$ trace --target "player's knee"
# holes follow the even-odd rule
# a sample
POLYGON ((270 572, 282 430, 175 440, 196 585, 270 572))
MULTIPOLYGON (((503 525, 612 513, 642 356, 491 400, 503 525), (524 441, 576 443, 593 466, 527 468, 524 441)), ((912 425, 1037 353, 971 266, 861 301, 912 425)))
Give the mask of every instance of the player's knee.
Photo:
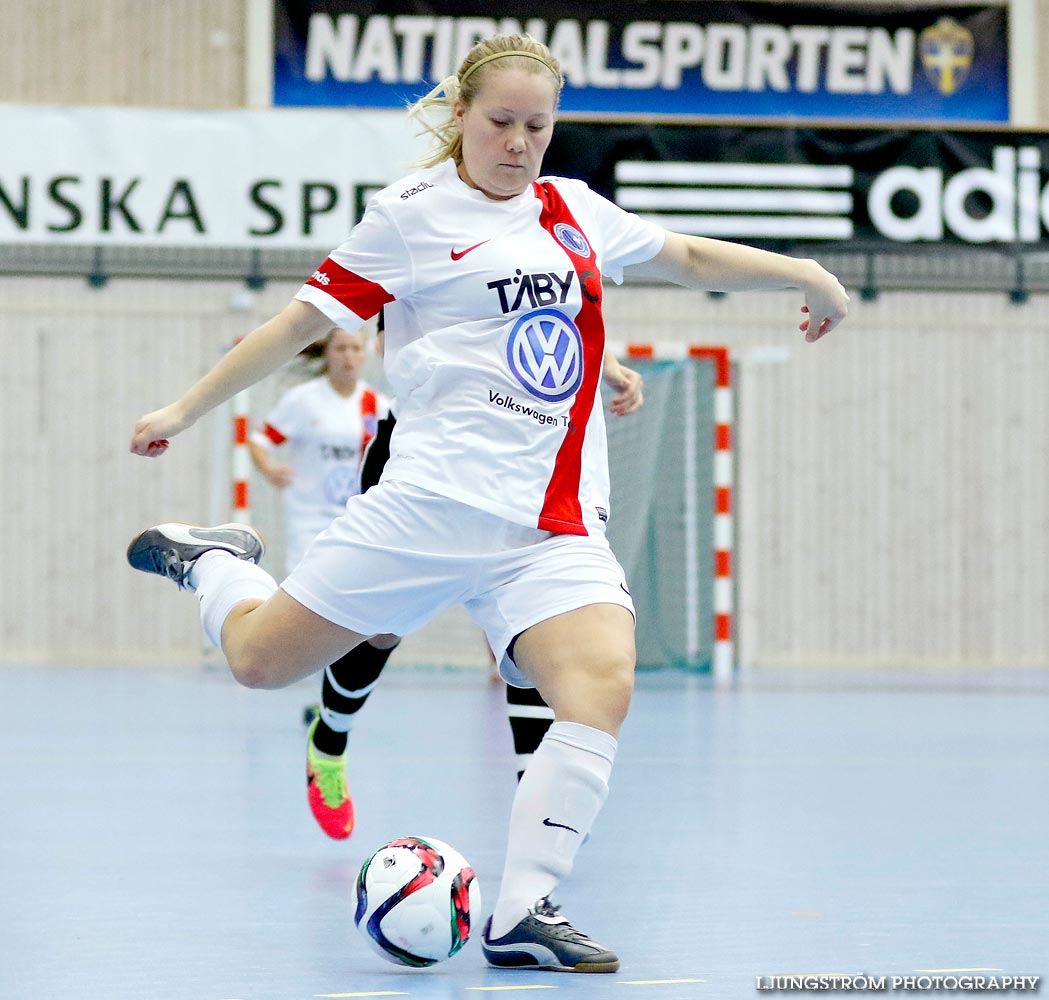
POLYGON ((602 673, 603 685, 605 693, 605 702, 617 723, 621 724, 628 712, 633 693, 635 673, 635 656, 632 648, 628 651, 624 651, 610 659, 602 673))
POLYGON ((247 688, 258 689, 271 689, 281 687, 285 682, 281 680, 278 671, 278 664, 270 657, 266 656, 264 652, 245 647, 233 655, 227 652, 227 659, 232 673, 236 681, 247 688))
POLYGON ((553 693, 559 718, 580 722, 608 732, 617 732, 627 715, 633 693, 635 656, 632 647, 606 650, 584 663, 580 663, 556 683, 553 693))

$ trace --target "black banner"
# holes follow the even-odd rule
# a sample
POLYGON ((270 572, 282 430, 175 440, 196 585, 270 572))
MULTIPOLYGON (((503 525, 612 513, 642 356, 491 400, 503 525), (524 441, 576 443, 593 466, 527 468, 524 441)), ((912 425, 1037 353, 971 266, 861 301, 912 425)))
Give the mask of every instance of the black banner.
POLYGON ((1019 244, 1032 249, 1049 241, 1049 135, 1041 133, 891 129, 620 125, 560 121, 543 165, 544 173, 579 177, 621 206, 675 231, 773 245, 807 242, 1000 245, 1019 244))

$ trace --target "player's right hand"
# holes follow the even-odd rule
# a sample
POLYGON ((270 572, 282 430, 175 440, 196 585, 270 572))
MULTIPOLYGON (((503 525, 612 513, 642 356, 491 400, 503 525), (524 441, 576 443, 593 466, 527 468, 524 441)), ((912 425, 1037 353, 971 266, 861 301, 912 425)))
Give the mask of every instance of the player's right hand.
POLYGON ((184 430, 189 424, 181 408, 176 403, 145 415, 136 423, 130 447, 131 453, 146 457, 157 457, 167 450, 169 439, 184 430))
POLYGON ((606 352, 603 365, 603 377, 605 382, 616 394, 610 405, 610 412, 618 416, 630 414, 641 408, 643 404, 643 379, 640 373, 621 364, 611 352, 606 352))
POLYGON ((264 473, 268 481, 276 488, 282 489, 290 485, 293 479, 292 469, 290 467, 281 465, 282 466, 273 466, 264 473))

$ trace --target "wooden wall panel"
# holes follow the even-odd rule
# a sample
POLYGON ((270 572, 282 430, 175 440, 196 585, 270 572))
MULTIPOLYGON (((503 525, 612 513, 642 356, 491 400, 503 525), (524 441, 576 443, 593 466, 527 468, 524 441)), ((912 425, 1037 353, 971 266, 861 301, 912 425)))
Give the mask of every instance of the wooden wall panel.
POLYGON ((216 359, 215 338, 222 338, 224 318, 214 303, 214 289, 173 283, 155 292, 144 282, 92 293, 81 281, 5 281, 0 321, 0 414, 5 430, 0 448, 1 545, 6 556, 0 601, 0 647, 4 655, 21 658, 135 660, 142 658, 180 659, 199 648, 194 609, 166 595, 160 581, 137 579, 124 562, 124 549, 135 531, 158 520, 207 518, 208 451, 206 434, 200 427, 187 432, 185 446, 156 464, 132 457, 127 450, 133 419, 166 400, 171 385, 192 379, 216 359))
POLYGON ((1003 295, 885 294, 875 303, 855 302, 848 324, 819 344, 806 345, 794 331, 796 300, 788 294, 735 296, 717 302, 676 290, 627 290, 609 294, 610 328, 617 339, 679 338, 731 344, 740 365, 740 543, 742 563, 741 647, 747 663, 843 666, 1049 665, 1049 591, 1045 563, 1049 539, 1046 392, 1049 388, 1049 320, 1043 300, 1013 307, 1003 295))
POLYGON ((4 31, 0 43, 0 100, 7 102, 81 104, 194 108, 230 108, 244 105, 245 15, 242 0, 50 0, 4 0, 2 7, 4 31))
MULTIPOLYGON (((608 336, 619 341, 673 340, 730 344, 739 366, 740 647, 745 662, 756 666, 797 664, 842 667, 1049 665, 1049 420, 1049 312, 1043 299, 1018 308, 999 295, 884 294, 876 303, 856 302, 847 325, 817 345, 804 344, 797 329, 799 299, 791 293, 736 295, 717 301, 681 289, 626 287, 608 290, 608 336)), ((287 300, 295 286, 270 286, 250 313, 230 310, 231 284, 121 280, 98 292, 75 280, 2 279, 0 288, 0 542, 6 558, 0 598, 0 656, 115 660, 184 659, 200 653, 194 607, 162 583, 134 574, 124 565, 124 548, 133 532, 160 519, 209 520, 214 420, 192 429, 163 460, 148 463, 125 452, 132 422, 204 371, 235 338, 287 300)), ((481 639, 460 619, 428 641, 483 663, 481 639)), ((258 482, 256 518, 267 533, 281 533, 275 497, 258 482)), ((270 385, 255 394, 259 416, 276 393, 270 385)))
MULTIPOLYGON (((132 424, 139 415, 166 402, 206 370, 235 340, 281 307, 295 291, 294 284, 272 287, 258 297, 256 308, 245 312, 230 308, 235 284, 119 280, 96 292, 78 280, 0 279, 0 488, 0 551, 4 551, 4 571, 0 579, 0 660, 126 663, 200 661, 203 647, 194 602, 176 594, 169 584, 133 572, 125 563, 125 548, 136 531, 164 519, 207 523, 228 518, 230 417, 216 412, 182 436, 162 459, 148 461, 127 452, 132 424)), ((482 667, 487 663, 483 637, 458 608, 404 643, 403 662, 482 667)), ((276 493, 257 475, 252 481, 253 518, 273 545, 263 564, 279 579, 283 576, 283 525, 276 493)), ((261 420, 289 378, 281 376, 253 390, 253 415, 261 420)), ((373 360, 370 371, 381 376, 381 367, 373 360)))

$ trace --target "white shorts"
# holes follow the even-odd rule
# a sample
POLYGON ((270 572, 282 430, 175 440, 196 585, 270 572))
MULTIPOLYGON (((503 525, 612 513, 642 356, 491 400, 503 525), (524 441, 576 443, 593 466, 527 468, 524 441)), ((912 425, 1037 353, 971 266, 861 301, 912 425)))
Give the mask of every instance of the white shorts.
POLYGON ((622 570, 602 533, 585 536, 555 534, 518 524, 403 482, 384 481, 364 494, 351 498, 344 513, 319 535, 281 587, 298 602, 331 622, 368 636, 381 633, 407 634, 420 628, 445 608, 461 603, 485 633, 505 681, 517 687, 533 686, 505 654, 515 637, 536 623, 587 605, 610 602, 635 613, 622 570))

